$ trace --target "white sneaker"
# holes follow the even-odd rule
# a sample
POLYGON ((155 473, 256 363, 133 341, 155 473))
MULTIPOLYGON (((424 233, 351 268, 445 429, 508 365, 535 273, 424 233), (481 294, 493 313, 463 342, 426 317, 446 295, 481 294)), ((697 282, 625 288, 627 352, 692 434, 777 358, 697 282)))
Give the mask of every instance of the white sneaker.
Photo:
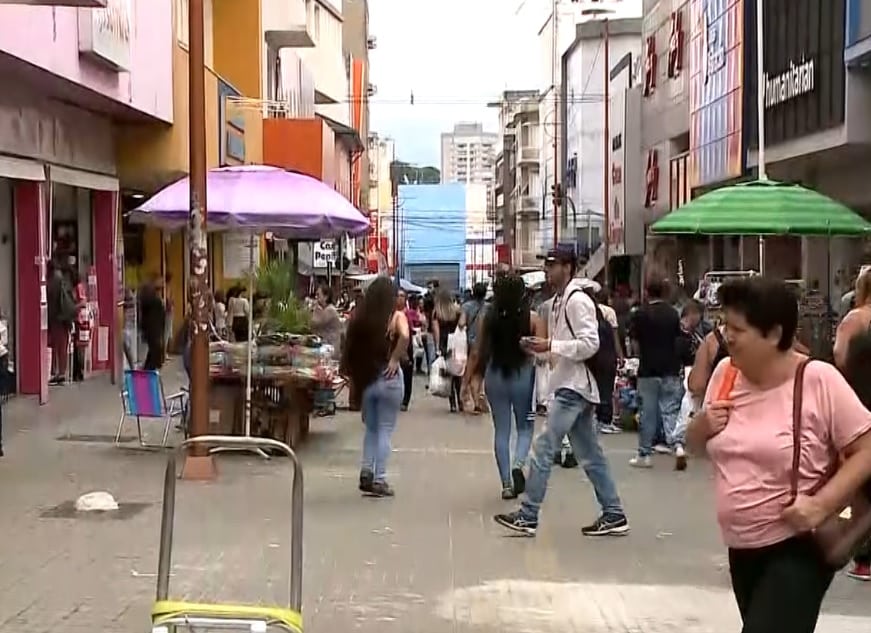
POLYGON ((671 448, 666 445, 662 444, 658 444, 653 447, 654 453, 666 455, 673 453, 672 452, 671 448))
POLYGON ((682 445, 678 444, 675 449, 675 470, 680 471, 686 470, 687 466, 687 458, 685 450, 682 445))
POLYGON ((629 462, 632 467, 648 469, 653 467, 651 456, 647 456, 635 455, 629 462))

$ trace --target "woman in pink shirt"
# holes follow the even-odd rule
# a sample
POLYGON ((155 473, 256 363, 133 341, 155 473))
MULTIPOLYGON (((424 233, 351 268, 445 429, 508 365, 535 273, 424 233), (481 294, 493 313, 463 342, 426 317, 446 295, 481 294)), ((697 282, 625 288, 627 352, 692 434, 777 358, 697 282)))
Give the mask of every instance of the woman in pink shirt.
POLYGON ((725 336, 731 357, 720 362, 710 380, 702 412, 693 418, 686 434, 693 450, 706 452, 713 463, 717 517, 727 547, 734 595, 743 621, 743 633, 813 633, 823 598, 836 571, 824 562, 809 532, 837 513, 871 477, 871 415, 835 367, 819 361, 808 364, 803 381, 802 438, 798 497, 791 500, 793 441, 792 410, 796 370, 806 358, 792 349, 798 319, 797 298, 783 282, 758 277, 726 283, 719 291, 726 321, 725 336), (841 455, 844 461, 835 475, 825 483, 826 473, 833 464, 833 455, 841 455))

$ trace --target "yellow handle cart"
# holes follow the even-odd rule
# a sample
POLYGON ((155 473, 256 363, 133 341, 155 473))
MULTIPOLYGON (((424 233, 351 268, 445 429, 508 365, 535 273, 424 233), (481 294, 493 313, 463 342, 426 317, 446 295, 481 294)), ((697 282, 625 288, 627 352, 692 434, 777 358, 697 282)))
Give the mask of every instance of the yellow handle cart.
POLYGON ((302 600, 303 512, 303 475, 300 463, 295 453, 287 444, 268 438, 208 435, 187 439, 169 456, 166 468, 163 493, 156 599, 152 612, 152 633, 200 633, 204 631, 234 631, 256 633, 279 631, 286 633, 302 633, 303 628, 301 612, 302 600), (203 446, 211 448, 276 450, 286 455, 293 463, 293 473, 291 499, 291 561, 289 598, 287 607, 247 605, 196 603, 169 600, 169 583, 171 571, 177 472, 177 457, 193 446, 203 446))

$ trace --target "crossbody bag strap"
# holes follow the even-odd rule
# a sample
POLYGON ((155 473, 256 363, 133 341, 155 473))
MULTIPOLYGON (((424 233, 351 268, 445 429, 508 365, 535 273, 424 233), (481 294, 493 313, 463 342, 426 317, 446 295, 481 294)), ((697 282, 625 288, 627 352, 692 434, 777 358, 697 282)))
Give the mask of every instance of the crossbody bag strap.
POLYGON ((793 392, 793 407, 792 416, 793 438, 793 446, 792 465, 790 481, 790 505, 794 502, 798 494, 800 471, 802 419, 803 401, 803 389, 805 370, 812 359, 806 358, 800 362, 796 370, 793 392))

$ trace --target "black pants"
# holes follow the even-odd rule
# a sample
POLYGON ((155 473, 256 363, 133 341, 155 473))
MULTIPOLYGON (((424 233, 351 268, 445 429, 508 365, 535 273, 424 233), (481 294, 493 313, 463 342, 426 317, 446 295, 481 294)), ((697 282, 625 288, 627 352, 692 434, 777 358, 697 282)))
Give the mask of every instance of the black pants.
POLYGON ((729 561, 733 590, 743 622, 742 633, 771 633, 777 631, 792 633, 814 633, 822 602, 834 575, 834 570, 827 566, 820 556, 814 543, 809 538, 798 537, 767 547, 743 550, 729 549, 729 561))
POLYGON ((449 398, 450 410, 454 411, 458 410, 462 411, 464 407, 461 397, 461 377, 455 376, 451 376, 451 388, 449 398))
POLYGON ((232 322, 232 330, 235 342, 247 342, 249 333, 248 320, 246 317, 235 317, 232 322))
POLYGON ((143 369, 148 370, 160 370, 164 361, 164 341, 162 336, 153 335, 146 338, 147 352, 143 365, 143 369))
POLYGON ((611 424, 613 421, 613 396, 616 379, 616 367, 605 376, 603 376, 602 384, 598 385, 600 403, 596 408, 596 415, 597 421, 601 424, 611 424))
POLYGON ((85 354, 85 348, 75 345, 73 347, 72 370, 72 379, 76 382, 80 382, 84 380, 85 354))
POLYGON ((413 362, 405 362, 401 364, 401 369, 403 373, 404 385, 404 393, 402 403, 403 407, 407 408, 411 399, 414 374, 413 362))

